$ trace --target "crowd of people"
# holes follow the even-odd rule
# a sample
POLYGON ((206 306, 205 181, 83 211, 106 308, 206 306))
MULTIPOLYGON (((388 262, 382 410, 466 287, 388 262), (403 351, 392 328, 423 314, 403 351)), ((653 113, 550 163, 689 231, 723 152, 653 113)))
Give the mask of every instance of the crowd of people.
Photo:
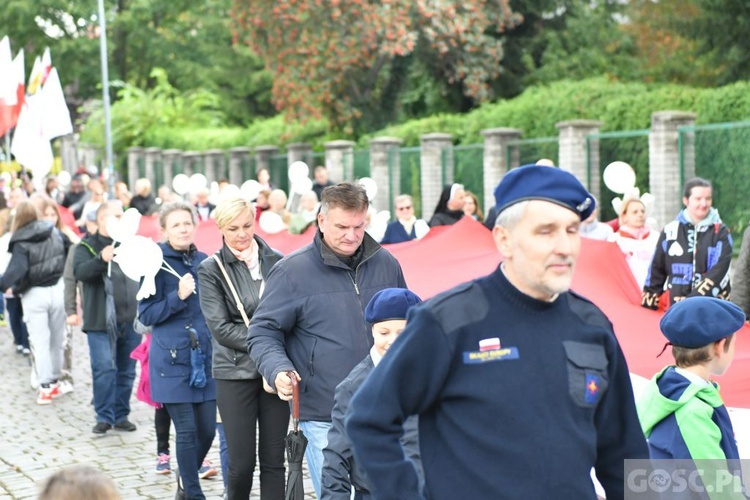
MULTIPOLYGON (((116 182, 111 199, 102 179, 74 175, 66 194, 52 177, 39 193, 28 183, 3 180, 0 217, 7 250, 0 281, 17 352, 32 358, 31 381, 41 406, 72 391, 70 337, 76 325, 86 334, 92 368, 94 434, 137 430, 129 418, 131 394, 155 407, 156 473, 171 473, 169 431, 174 426, 178 498, 205 499, 199 480, 218 473, 205 458, 218 432, 222 474, 228 499, 248 499, 257 465, 262 498, 283 498, 285 486, 285 444, 294 384, 300 387, 300 427, 308 440, 306 460, 317 498, 596 498, 591 469, 610 499, 624 496, 623 459, 676 458, 739 458, 727 412, 710 377, 726 372, 734 354, 733 334, 743 325, 750 303, 729 303, 732 239, 713 206, 711 182, 696 177, 684 184, 683 210, 658 233, 646 223, 646 206, 638 197, 626 198, 612 224, 596 221, 597 201, 573 175, 552 166, 530 165, 511 170, 495 189, 495 203, 484 221, 478 198, 459 184, 447 184, 428 224, 415 218, 414 199, 406 193, 394 199, 395 213, 380 242, 367 233, 371 205, 364 187, 352 182, 333 183, 322 166, 315 170, 314 188, 291 207, 284 192, 271 185, 267 170, 257 173, 261 189, 255 201, 233 192, 212 203, 209 190, 197 189, 186 201, 163 185, 154 197, 149 180, 138 180, 133 196, 124 183, 116 182), (664 294, 668 310, 660 325, 677 363, 656 374, 643 400, 635 402, 625 359, 610 322, 597 305, 569 290, 583 236, 612 241, 621 248, 642 292, 642 307, 657 309, 664 294), (419 228, 453 224, 469 217, 490 228, 503 262, 492 274, 468 282, 423 303, 408 287, 399 263, 383 245, 409 241, 425 233, 419 228), (138 283, 127 277, 115 260, 109 222, 121 217, 125 208, 159 216, 163 262, 152 295, 137 301, 138 283), (312 243, 284 257, 254 232, 266 213, 276 215, 289 231, 317 227, 312 243), (214 218, 222 238, 222 247, 210 257, 195 247, 197 222, 214 218), (661 414, 653 409, 677 400, 684 404, 661 414), (689 428, 680 422, 693 413, 703 416, 689 428), (142 363, 141 380, 136 384, 136 359, 142 363)), ((750 272, 750 237, 743 240, 743 272, 750 272)), ((47 486, 58 487, 65 473, 47 486)))

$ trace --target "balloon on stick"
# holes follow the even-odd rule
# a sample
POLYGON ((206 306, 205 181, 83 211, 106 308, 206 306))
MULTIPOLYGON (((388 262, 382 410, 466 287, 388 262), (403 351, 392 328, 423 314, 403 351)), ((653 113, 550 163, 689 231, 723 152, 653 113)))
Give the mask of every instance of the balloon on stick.
POLYGON ((358 182, 365 190, 367 194, 368 198, 371 204, 377 194, 378 188, 377 184, 371 177, 363 177, 358 180, 358 182))
POLYGON ((269 234, 275 234, 280 232, 286 229, 286 225, 284 224, 283 220, 279 214, 267 210, 262 213, 259 218, 259 225, 261 229, 265 232, 269 234))
POLYGON ((176 175, 175 175, 172 181, 172 186, 175 192, 180 195, 183 195, 189 191, 190 187, 190 178, 186 175, 181 173, 176 175))
POLYGON ((201 190, 207 187, 208 183, 207 179, 204 174, 198 173, 194 173, 189 179, 189 191, 192 193, 196 193, 201 190))
POLYGON ((242 196, 252 201, 256 199, 262 188, 261 184, 257 180, 251 179, 252 180, 245 181, 240 188, 240 192, 242 196))
POLYGON ((57 176, 58 183, 63 187, 67 187, 70 183, 72 179, 71 174, 67 171, 61 171, 57 176))
POLYGON ((603 179, 607 188, 616 193, 625 194, 635 186, 636 180, 636 176, 634 171, 630 165, 621 161, 614 161, 605 168, 603 174, 603 179))
POLYGON ((295 161, 289 166, 288 171, 288 177, 291 183, 293 184, 303 178, 309 177, 309 167, 305 162, 301 161, 295 161))

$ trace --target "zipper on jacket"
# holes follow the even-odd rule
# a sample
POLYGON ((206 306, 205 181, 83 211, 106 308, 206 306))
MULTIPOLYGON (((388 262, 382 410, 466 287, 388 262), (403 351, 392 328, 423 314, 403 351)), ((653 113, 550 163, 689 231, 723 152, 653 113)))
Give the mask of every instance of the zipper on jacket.
POLYGON ((356 293, 359 297, 360 294, 357 283, 356 282, 356 270, 354 271, 354 275, 353 277, 351 272, 348 273, 349 277, 350 275, 350 279, 352 282, 356 293))

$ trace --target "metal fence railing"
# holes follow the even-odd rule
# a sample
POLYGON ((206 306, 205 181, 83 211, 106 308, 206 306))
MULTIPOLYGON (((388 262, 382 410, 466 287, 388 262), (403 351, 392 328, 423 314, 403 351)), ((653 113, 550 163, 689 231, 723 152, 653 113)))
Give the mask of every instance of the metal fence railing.
POLYGON ((289 191, 288 164, 288 156, 285 154, 278 154, 276 155, 272 155, 269 160, 269 174, 271 179, 271 183, 278 188, 284 190, 287 194, 289 191))
POLYGON ((679 137, 681 186, 693 172, 686 171, 687 165, 694 165, 695 175, 710 180, 713 186, 713 206, 718 209, 724 223, 732 230, 735 241, 735 250, 739 249, 739 241, 750 220, 750 205, 747 201, 750 184, 750 122, 721 123, 706 125, 682 127, 678 129, 679 137), (694 158, 686 157, 694 150, 694 158))
POLYGON ((535 163, 541 159, 550 159, 556 165, 558 164, 559 148, 559 144, 558 137, 546 137, 544 138, 538 138, 520 139, 508 142, 508 146, 506 152, 506 165, 511 169, 523 165, 535 163))
MULTIPOLYGON (((409 147, 407 148, 394 148, 389 151, 388 155, 389 177, 392 182, 391 188, 392 198, 400 194, 408 194, 412 196, 415 210, 415 215, 419 218, 422 212, 421 189, 421 174, 420 161, 421 147, 409 147), (399 182, 397 187, 393 181, 396 177, 393 173, 396 167, 398 164, 399 172, 399 182)), ((391 199, 389 209, 393 215, 394 213, 393 200, 391 199)))
POLYGON ((243 156, 240 163, 240 167, 242 174, 242 180, 243 184, 246 181, 256 179, 256 159, 254 155, 249 155, 247 156, 243 156))
POLYGON ((466 190, 470 191, 478 197, 479 201, 478 208, 484 207, 484 191, 483 170, 484 144, 473 144, 475 145, 453 146, 454 181, 463 184, 466 190))
POLYGON ((631 166, 636 174, 636 185, 642 193, 649 191, 649 129, 640 130, 609 132, 587 135, 587 185, 592 186, 593 172, 598 172, 600 198, 598 202, 600 220, 607 221, 618 217, 612 205, 612 200, 616 197, 622 198, 622 194, 614 193, 607 188, 603 181, 603 172, 607 165, 615 161, 623 161, 631 166))

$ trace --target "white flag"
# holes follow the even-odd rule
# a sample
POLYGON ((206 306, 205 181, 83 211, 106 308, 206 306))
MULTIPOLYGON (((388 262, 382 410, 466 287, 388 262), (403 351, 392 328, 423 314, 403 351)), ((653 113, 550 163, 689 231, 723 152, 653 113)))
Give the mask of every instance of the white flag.
POLYGON ((20 114, 15 130, 11 147, 11 152, 17 161, 24 167, 32 172, 35 178, 41 179, 50 171, 53 161, 53 153, 49 139, 45 138, 43 131, 43 96, 39 92, 35 95, 28 96, 20 114))
POLYGON ((69 110, 66 104, 62 88, 57 70, 53 67, 50 72, 42 89, 43 105, 44 115, 42 118, 43 132, 43 136, 48 140, 73 133, 73 127, 70 116, 69 110))

